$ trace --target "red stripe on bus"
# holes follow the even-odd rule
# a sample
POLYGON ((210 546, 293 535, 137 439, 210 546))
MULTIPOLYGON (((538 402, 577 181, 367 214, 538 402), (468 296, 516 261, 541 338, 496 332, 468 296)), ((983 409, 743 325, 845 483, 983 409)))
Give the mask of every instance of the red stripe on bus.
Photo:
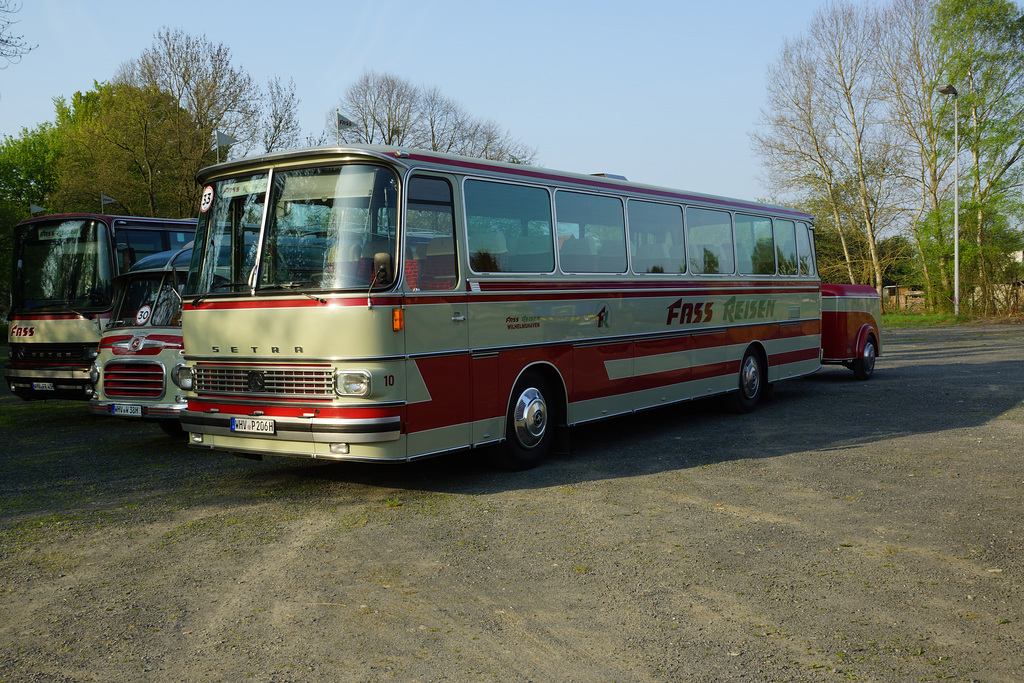
POLYGON ((769 366, 775 366, 806 361, 819 359, 820 349, 816 348, 803 349, 769 355, 769 366))
MULTIPOLYGON (((448 304, 483 303, 510 302, 541 299, 550 301, 581 300, 670 297, 676 295, 689 297, 702 296, 755 296, 817 293, 817 288, 799 287, 739 287, 728 289, 721 285, 713 289, 706 285, 679 285, 662 289, 636 288, 601 289, 597 288, 574 288, 571 283, 550 282, 513 290, 490 290, 486 292, 472 292, 432 293, 428 295, 398 293, 374 298, 371 303, 375 306, 407 306, 448 304), (510 292, 503 295, 500 291, 510 292)), ((203 301, 197 307, 186 301, 184 310, 259 310, 346 307, 362 307, 367 305, 366 298, 357 294, 327 300, 326 304, 303 297, 299 299, 258 299, 215 301, 203 301)))

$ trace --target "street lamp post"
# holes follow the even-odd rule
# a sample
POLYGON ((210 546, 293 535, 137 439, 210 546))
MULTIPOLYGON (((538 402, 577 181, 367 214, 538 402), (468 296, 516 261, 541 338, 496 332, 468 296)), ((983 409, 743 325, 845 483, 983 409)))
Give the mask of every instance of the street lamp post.
POLYGON ((954 314, 959 316, 959 293, 960 289, 959 280, 959 162, 959 153, 958 124, 959 119, 958 102, 958 92, 952 85, 946 84, 937 89, 940 94, 953 96, 954 102, 954 163, 955 167, 954 200, 954 314))

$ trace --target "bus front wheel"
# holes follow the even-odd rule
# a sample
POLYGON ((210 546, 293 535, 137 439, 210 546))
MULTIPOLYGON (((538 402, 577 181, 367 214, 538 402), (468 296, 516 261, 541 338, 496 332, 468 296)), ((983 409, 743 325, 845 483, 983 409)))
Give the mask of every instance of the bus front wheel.
POLYGON ((506 417, 505 440, 504 447, 495 453, 491 460, 496 466, 509 470, 524 470, 536 466, 545 456, 550 449, 553 435, 551 392, 547 382, 538 372, 527 372, 517 382, 512 392, 506 417))

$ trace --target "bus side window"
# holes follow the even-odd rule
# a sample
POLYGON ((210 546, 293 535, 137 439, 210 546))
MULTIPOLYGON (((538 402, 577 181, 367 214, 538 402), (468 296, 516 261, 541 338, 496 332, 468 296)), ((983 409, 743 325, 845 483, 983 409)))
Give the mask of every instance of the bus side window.
POLYGON ((735 234, 737 249, 737 269, 739 274, 748 275, 775 275, 776 269, 772 224, 769 218, 739 214, 735 214, 735 234))
POLYGON ((796 231, 800 270, 800 275, 811 276, 815 274, 812 234, 807 225, 803 223, 798 223, 796 231))
POLYGON ((624 273, 627 267, 625 241, 625 223, 622 202, 619 198, 559 190, 556 194, 556 209, 560 241, 559 258, 562 272, 575 273, 624 273))
POLYGON ((679 206, 634 200, 629 200, 627 206, 630 239, 632 247, 632 270, 636 273, 658 273, 677 274, 686 272, 686 262, 683 247, 684 242, 682 210, 679 206))
POLYGON ((406 245, 404 270, 407 288, 411 290, 453 290, 458 282, 458 272, 455 247, 453 198, 451 186, 444 178, 415 176, 409 181, 407 216, 405 235, 406 245))
POLYGON ((731 218, 727 212, 693 207, 687 207, 686 212, 686 227, 690 270, 695 273, 712 274, 730 274, 734 272, 731 218))
POLYGON ((542 188, 468 179, 464 184, 465 201, 469 236, 470 266, 474 272, 551 273, 555 267, 550 201, 549 193, 542 188))
POLYGON ((480 233, 469 233, 470 266, 473 271, 483 273, 503 272, 507 270, 508 250, 504 234, 500 232, 493 231, 480 233))
POLYGON ((782 220, 775 220, 775 241, 779 272, 780 275, 797 275, 797 250, 795 234, 795 225, 792 221, 782 220))
POLYGON ((164 242, 166 238, 163 233, 154 230, 136 229, 121 229, 116 231, 116 239, 119 251, 122 255, 122 259, 125 259, 125 251, 130 265, 140 258, 165 250, 164 242))

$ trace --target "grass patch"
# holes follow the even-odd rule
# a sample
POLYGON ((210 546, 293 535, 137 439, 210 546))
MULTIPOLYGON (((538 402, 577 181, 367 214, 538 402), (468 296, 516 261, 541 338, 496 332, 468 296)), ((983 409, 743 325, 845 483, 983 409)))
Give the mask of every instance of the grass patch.
POLYGON ((924 327, 931 327, 950 326, 970 322, 973 318, 965 315, 955 316, 950 313, 916 313, 902 312, 900 313, 883 313, 881 323, 883 328, 924 327))

